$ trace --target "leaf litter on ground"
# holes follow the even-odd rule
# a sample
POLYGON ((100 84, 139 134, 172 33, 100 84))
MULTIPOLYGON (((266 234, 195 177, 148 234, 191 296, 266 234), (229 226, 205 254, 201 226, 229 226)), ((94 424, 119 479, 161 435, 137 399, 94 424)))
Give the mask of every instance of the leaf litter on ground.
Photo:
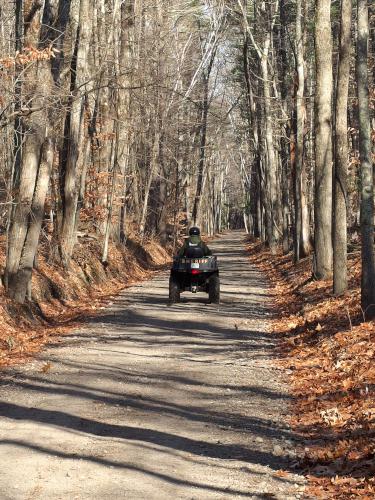
POLYGON ((296 433, 302 435, 306 444, 299 452, 298 468, 309 478, 309 494, 316 498, 365 499, 375 498, 375 368, 374 362, 375 346, 375 325, 374 321, 364 322, 360 304, 360 283, 361 269, 359 251, 349 255, 349 292, 340 298, 332 295, 332 281, 313 281, 311 259, 305 258, 295 266, 292 255, 273 255, 257 241, 248 244, 249 259, 266 273, 271 283, 275 314, 273 321, 273 333, 280 337, 279 363, 290 373, 290 382, 293 393, 293 412, 290 424, 296 433))
MULTIPOLYGON (((73 258, 72 269, 68 272, 51 262, 46 251, 40 250, 38 267, 33 274, 33 301, 25 305, 19 305, 7 298, 3 287, 0 287, 0 369, 13 365, 26 362, 33 358, 48 344, 61 342, 62 338, 70 333, 81 323, 88 320, 108 305, 123 289, 149 278, 159 269, 163 269, 170 260, 170 253, 157 242, 150 240, 138 244, 133 250, 124 246, 110 245, 109 264, 105 269, 100 260, 101 251, 97 244, 89 241, 78 245, 73 258), (144 258, 140 258, 139 248, 143 248, 144 258)), ((5 240, 0 238, 0 272, 3 273, 5 265, 5 240)), ((47 372, 52 368, 47 364, 42 368, 47 372)))

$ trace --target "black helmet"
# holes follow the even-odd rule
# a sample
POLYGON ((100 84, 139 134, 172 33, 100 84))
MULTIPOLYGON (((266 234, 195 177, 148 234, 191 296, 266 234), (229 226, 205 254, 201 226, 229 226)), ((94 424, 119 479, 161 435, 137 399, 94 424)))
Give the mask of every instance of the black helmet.
POLYGON ((200 229, 198 227, 194 226, 195 227, 191 227, 189 231, 189 235, 192 236, 200 236, 200 229))

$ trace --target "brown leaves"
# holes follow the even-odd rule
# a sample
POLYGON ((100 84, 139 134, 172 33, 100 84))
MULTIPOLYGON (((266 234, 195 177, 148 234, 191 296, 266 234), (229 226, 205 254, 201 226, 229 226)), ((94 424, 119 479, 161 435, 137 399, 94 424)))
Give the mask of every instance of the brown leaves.
POLYGON ((333 426, 342 419, 342 418, 336 406, 335 408, 325 409, 327 410, 323 410, 319 413, 323 421, 328 425, 333 426))
POLYGON ((47 363, 46 363, 42 366, 41 371, 41 372, 46 373, 47 373, 51 370, 52 366, 53 365, 49 362, 47 363))
MULTIPOLYGON (((4 296, 4 289, 0 287, 0 368, 27 361, 41 350, 46 344, 59 341, 60 337, 71 332, 77 325, 77 321, 97 313, 119 292, 126 287, 151 277, 153 265, 161 266, 169 261, 169 254, 155 241, 150 241, 143 244, 144 251, 148 255, 150 264, 140 264, 135 257, 136 251, 111 245, 109 257, 109 266, 104 273, 100 259, 101 252, 98 243, 89 239, 80 238, 80 243, 77 247, 72 264, 72 272, 68 275, 61 269, 47 261, 44 257, 43 246, 40 250, 39 265, 33 276, 33 293, 38 304, 37 308, 18 306, 4 296), (50 295, 51 282, 53 282, 55 292, 63 290, 60 301, 50 295), (95 272, 95 280, 85 281, 84 277, 95 272), (43 318, 39 315, 42 310, 43 318)), ((0 239, 0 268, 5 265, 5 239, 0 239)), ((47 373, 53 368, 49 362, 40 368, 43 373, 47 373)))
POLYGON ((282 470, 278 470, 277 472, 276 470, 275 476, 278 477, 285 478, 289 476, 289 473, 286 471, 282 470))
POLYGON ((359 254, 351 254, 349 266, 350 291, 346 297, 332 297, 331 289, 332 283, 311 281, 311 264, 308 258, 295 267, 290 256, 273 256, 263 249, 252 244, 249 248, 251 261, 262 269, 274 284, 275 302, 279 317, 274 323, 273 332, 281 337, 280 364, 291 370, 290 380, 295 398, 294 411, 291 422, 295 431, 304 435, 310 441, 301 460, 301 468, 308 474, 310 486, 308 493, 313 497, 328 499, 375 498, 375 437, 374 433, 375 413, 375 322, 363 323, 360 307, 360 263, 359 254))
POLYGON ((51 46, 44 49, 39 49, 35 47, 29 46, 31 47, 25 47, 22 52, 16 52, 15 56, 11 57, 7 57, 0 60, 0 66, 4 69, 10 69, 16 66, 24 66, 33 62, 43 60, 48 60, 55 57, 55 54, 59 52, 59 51, 51 46))

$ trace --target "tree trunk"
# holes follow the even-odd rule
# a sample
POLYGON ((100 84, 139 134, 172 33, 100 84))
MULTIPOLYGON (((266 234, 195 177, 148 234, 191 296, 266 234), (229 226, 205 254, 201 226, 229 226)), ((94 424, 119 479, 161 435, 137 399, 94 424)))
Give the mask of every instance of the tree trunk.
POLYGON ((48 138, 44 141, 42 149, 41 156, 30 212, 27 219, 27 230, 18 263, 16 272, 10 272, 8 278, 8 295, 19 303, 24 303, 27 294, 31 299, 31 284, 32 272, 38 244, 40 232, 44 216, 44 208, 49 182, 53 162, 54 148, 54 144, 52 140, 48 138))
POLYGON ((361 223, 362 245, 362 270, 361 293, 361 304, 366 319, 375 318, 375 267, 374 244, 374 201, 373 168, 371 154, 371 144, 369 102, 368 73, 368 46, 369 36, 368 5, 367 0, 357 0, 357 13, 358 25, 357 48, 357 84, 359 119, 359 145, 361 168, 361 223))
POLYGON ((203 96, 201 110, 200 138, 199 151, 199 158, 196 190, 192 214, 192 219, 194 224, 198 223, 200 212, 201 199, 203 190, 204 180, 204 174, 206 151, 207 128, 208 114, 210 105, 209 98, 209 88, 210 78, 216 55, 216 47, 214 47, 207 67, 202 73, 203 92, 203 96))
MULTIPOLYGON (((303 161, 303 166, 301 174, 301 214, 302 212, 301 221, 300 250, 300 256, 303 257, 310 255, 312 249, 311 245, 310 222, 310 216, 308 198, 309 200, 308 186, 306 164, 305 157, 303 161)), ((304 148, 304 155, 305 153, 305 146, 304 148)))
POLYGON ((348 285, 347 278, 347 186, 348 164, 348 122, 347 118, 348 108, 348 93, 349 87, 350 65, 351 31, 352 0, 342 0, 341 7, 341 22, 339 56, 335 118, 335 159, 334 182, 334 218, 333 241, 333 289, 335 295, 340 295, 346 291, 348 285))
POLYGON ((21 260, 27 235, 30 214, 38 173, 40 152, 43 143, 44 127, 29 123, 28 126, 28 133, 23 148, 20 171, 20 180, 19 189, 15 197, 15 206, 11 218, 8 238, 9 244, 9 248, 6 267, 6 282, 8 295, 22 304, 25 300, 32 269, 29 269, 27 275, 21 264, 21 260))
MULTIPOLYGON (((35 64, 28 75, 28 82, 25 86, 25 95, 37 110, 24 120, 22 128, 25 132, 24 144, 20 161, 19 175, 14 180, 16 191, 13 210, 11 214, 8 235, 9 242, 5 274, 5 281, 8 295, 20 303, 24 302, 31 289, 32 270, 37 248, 41 226, 44 214, 44 207, 53 160, 53 141, 50 136, 54 120, 53 115, 56 111, 51 105, 51 98, 54 89, 53 72, 51 59, 42 59, 35 64)), ((38 21, 40 4, 30 3, 25 16, 30 20, 25 29, 25 43, 32 47, 37 45, 42 49, 51 45, 55 39, 54 27, 58 21, 58 16, 60 12, 58 0, 46 0, 44 6, 42 25, 38 26, 38 21)))
POLYGON ((261 237, 261 226, 262 222, 258 212, 258 207, 261 197, 261 184, 258 182, 261 176, 260 167, 260 144, 258 130, 258 123, 259 117, 257 113, 257 107, 254 101, 254 96, 248 58, 249 44, 247 29, 245 31, 244 35, 243 56, 243 64, 245 81, 247 93, 247 117, 249 129, 249 133, 252 141, 254 151, 252 163, 251 167, 252 171, 251 179, 250 183, 246 186, 247 190, 247 195, 250 200, 250 209, 252 209, 252 217, 256 222, 253 226, 253 236, 257 237, 261 237))
POLYGON ((289 155, 288 126, 286 118, 288 114, 288 105, 287 101, 288 91, 288 62, 287 45, 288 15, 285 0, 280 0, 280 4, 279 8, 280 14, 280 44, 281 66, 281 98, 285 124, 282 129, 282 136, 280 140, 280 150, 281 170, 282 180, 281 184, 282 194, 282 239, 283 253, 286 254, 289 252, 289 226, 288 222, 289 208, 289 184, 288 180, 289 168, 289 155))
POLYGON ((277 173, 276 154, 274 145, 271 106, 271 95, 270 88, 271 84, 268 69, 268 50, 262 58, 261 63, 264 99, 264 117, 266 153, 266 158, 267 164, 266 168, 267 188, 266 197, 267 195, 267 237, 271 253, 276 253, 278 240, 278 236, 277 227, 279 210, 278 209, 277 180, 277 173))
POLYGON ((316 135, 315 159, 315 276, 319 279, 327 279, 331 274, 332 268, 332 135, 332 87, 333 83, 332 70, 332 48, 331 25, 331 0, 316 0, 315 39, 316 77, 315 105, 316 109, 315 123, 316 135))
POLYGON ((305 83, 302 26, 302 0, 297 0, 296 7, 296 41, 295 45, 296 57, 296 96, 295 105, 296 109, 295 157, 295 174, 294 178, 295 204, 295 220, 294 229, 295 233, 294 240, 295 244, 294 253, 294 259, 297 263, 301 256, 301 252, 302 216, 302 173, 304 157, 304 142, 303 138, 305 117, 304 114, 304 87, 305 83))
POLYGON ((113 177, 111 177, 110 190, 107 199, 107 215, 105 225, 102 258, 101 260, 103 264, 107 264, 108 262, 109 244, 112 225, 112 217, 114 205, 114 201, 116 182, 116 169, 115 160, 116 150, 116 146, 112 140, 111 148, 112 146, 110 165, 109 171, 113 177))
MULTIPOLYGON (((16 116, 14 124, 13 139, 13 153, 14 157, 11 172, 9 201, 12 201, 12 192, 18 192, 20 179, 23 135, 22 124, 22 120, 20 116, 16 116)), ((15 51, 20 53, 23 49, 23 45, 24 25, 23 21, 24 15, 24 9, 23 0, 16 0, 15 7, 15 51)), ((19 112, 22 106, 22 80, 21 75, 22 69, 15 67, 14 109, 15 113, 19 112)), ((7 242, 6 253, 8 261, 10 246, 9 238, 10 232, 10 227, 13 217, 15 206, 10 202, 8 213, 7 236, 7 242)), ((8 286, 8 275, 5 271, 4 278, 4 285, 6 289, 8 286)))
POLYGON ((204 173, 206 149, 207 125, 207 120, 209 105, 208 97, 209 87, 209 74, 204 76, 204 95, 202 105, 202 110, 200 130, 200 138, 199 157, 197 181, 196 190, 193 207, 192 214, 192 220, 194 224, 197 224, 200 213, 201 200, 203 188, 204 173))
POLYGON ((72 60, 71 75, 71 92, 73 96, 70 104, 71 108, 66 120, 66 142, 65 149, 67 153, 66 158, 63 158, 62 172, 63 190, 63 217, 60 238, 60 252, 62 261, 65 267, 69 267, 76 239, 75 233, 80 186, 79 182, 85 156, 85 119, 84 114, 85 92, 89 73, 88 66, 88 53, 90 45, 92 23, 90 13, 91 0, 80 0, 79 18, 75 20, 78 24, 75 45, 75 55, 72 60))
POLYGON ((306 114, 305 91, 305 70, 304 47, 304 29, 302 4, 302 0, 297 0, 296 27, 296 42, 295 46, 296 58, 296 91, 295 106, 296 110, 295 133, 295 174, 294 178, 295 206, 295 220, 294 229, 295 233, 294 238, 295 244, 294 259, 297 263, 300 258, 309 255, 311 250, 310 241, 310 234, 309 215, 307 201, 307 177, 305 159, 305 132, 306 114))
POLYGON ((148 174, 148 178, 146 183, 143 202, 142 212, 139 227, 139 231, 142 237, 144 236, 146 227, 146 223, 151 187, 157 168, 159 159, 160 137, 160 131, 155 122, 155 129, 151 160, 150 170, 148 174))
POLYGON ((127 193, 128 187, 130 145, 131 139, 130 123, 131 119, 130 90, 126 87, 130 87, 132 83, 132 74, 131 70, 133 46, 134 42, 134 0, 121 3, 120 42, 120 48, 117 79, 119 87, 117 96, 118 102, 116 113, 117 120, 116 124, 117 134, 116 157, 116 164, 122 174, 123 183, 122 188, 123 195, 120 208, 119 221, 119 239, 121 243, 126 244, 127 193))

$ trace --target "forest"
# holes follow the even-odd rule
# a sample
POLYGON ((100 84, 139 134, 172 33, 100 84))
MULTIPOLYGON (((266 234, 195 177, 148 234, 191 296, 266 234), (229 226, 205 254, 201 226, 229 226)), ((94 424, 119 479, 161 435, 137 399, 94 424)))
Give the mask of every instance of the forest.
MULTIPOLYGON (((148 271, 142 268, 147 249, 161 267, 174 254, 191 225, 199 226, 208 239, 235 229, 246 233, 250 261, 267 275, 274 288, 280 316, 275 328, 285 334, 283 351, 319 366, 318 349, 327 344, 331 361, 320 383, 338 361, 324 332, 341 332, 341 322, 349 324, 348 337, 361 326, 363 350, 356 353, 358 360, 365 351, 373 362, 375 303, 374 198, 375 120, 375 5, 369 0, 2 0, 0 7, 0 268, 2 279, 0 299, 11 311, 42 310, 43 321, 48 311, 41 306, 40 280, 48 280, 52 299, 78 299, 80 285, 76 283, 74 293, 64 292, 82 267, 88 291, 97 278, 86 271, 88 255, 95 254, 97 274, 104 281, 121 274, 124 261, 141 257, 135 280, 148 271)), ((327 499, 329 487, 341 498, 372 498, 375 488, 366 465, 366 490, 353 483, 353 492, 343 493, 349 482, 316 483, 327 499)), ((325 456, 308 465, 338 461, 333 450, 325 456)), ((306 389, 296 375, 294 388, 302 394, 306 389)), ((351 436, 340 455, 348 458, 351 436)), ((7 335, 4 345, 11 351, 14 341, 7 335)), ((344 466, 336 466, 333 478, 340 476, 344 466)), ((301 402, 298 412, 309 411, 301 402)), ((310 405, 319 405, 321 394, 310 405)), ((372 452, 360 457, 369 461, 372 452)), ((365 411, 374 411, 369 401, 365 411)), ((367 392, 374 385, 367 380, 367 392)), ((333 425, 327 413, 326 425, 333 425)), ((288 369, 297 369, 291 360, 288 369)), ((351 380, 360 380, 353 371, 351 380)), ((118 278, 117 291, 124 278, 118 278)))
POLYGON ((365 0, 354 8, 351 2, 277 0, 268 2, 222 1, 56 1, 6 1, 1 9, 1 138, 2 200, 1 227, 6 239, 6 264, 3 281, 9 296, 22 303, 29 293, 33 266, 39 250, 68 270, 78 236, 93 233, 102 245, 102 263, 107 261, 110 242, 125 244, 129 231, 139 237, 156 236, 164 244, 174 241, 191 221, 199 225, 210 235, 229 227, 245 227, 247 232, 267 243, 273 253, 281 244, 285 253, 293 249, 295 262, 314 252, 314 277, 325 280, 333 271, 335 294, 342 294, 347 288, 347 246, 353 239, 362 240, 362 306, 367 317, 373 317, 375 298, 375 260, 373 252, 373 214, 372 151, 374 96, 374 38, 369 31, 374 14, 365 0))

